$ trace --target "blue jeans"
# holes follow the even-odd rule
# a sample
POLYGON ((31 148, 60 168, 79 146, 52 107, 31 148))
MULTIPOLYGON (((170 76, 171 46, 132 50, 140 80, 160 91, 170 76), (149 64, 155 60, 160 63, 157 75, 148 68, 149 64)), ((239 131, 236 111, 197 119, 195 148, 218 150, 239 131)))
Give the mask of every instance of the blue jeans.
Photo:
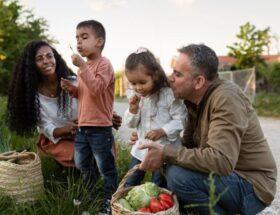
POLYGON ((112 194, 116 191, 117 187, 117 177, 118 177, 115 163, 115 159, 112 152, 113 136, 111 127, 80 127, 76 135, 75 142, 75 165, 80 171, 92 198, 94 198, 96 195, 95 185, 97 180, 96 166, 103 180, 104 184, 104 194, 106 199, 111 199, 112 194), (93 160, 95 160, 96 165, 93 165, 93 160))
MULTIPOLYGON (((140 185, 142 180, 144 179, 145 175, 146 172, 141 170, 137 170, 129 177, 128 178, 125 184, 125 187, 140 185)), ((166 181, 164 177, 160 172, 159 170, 152 172, 152 181, 160 187, 166 188, 166 181)), ((130 169, 132 168, 136 165, 141 163, 141 161, 134 157, 133 156, 130 165, 130 169)))
MULTIPOLYGON (((232 173, 227 176, 214 176, 216 191, 216 196, 227 188, 228 188, 227 192, 222 195, 220 200, 214 208, 217 214, 241 214, 252 215, 257 213, 263 210, 267 206, 257 198, 254 192, 251 184, 236 174, 232 173)), ((173 165, 168 165, 166 168, 166 174, 167 184, 168 188, 174 192, 177 196, 180 204, 185 205, 201 203, 209 203, 209 188, 208 179, 209 175, 204 173, 193 171, 188 169, 173 165)), ((207 207, 201 207, 203 206, 194 208, 201 214, 209 214, 209 211, 207 207)))

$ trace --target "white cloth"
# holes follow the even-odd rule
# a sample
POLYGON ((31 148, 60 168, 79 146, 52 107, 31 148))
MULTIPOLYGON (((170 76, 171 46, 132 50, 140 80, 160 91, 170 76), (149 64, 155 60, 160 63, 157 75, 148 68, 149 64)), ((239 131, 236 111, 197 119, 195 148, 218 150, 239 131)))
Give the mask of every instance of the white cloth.
MULTIPOLYGON (((150 140, 145 139, 145 135, 148 131, 162 128, 165 132, 167 136, 163 137, 156 142, 163 144, 174 144, 174 146, 181 144, 180 137, 180 133, 184 128, 187 115, 186 108, 182 100, 175 99, 174 95, 172 91, 169 87, 165 87, 160 90, 159 97, 155 94, 141 98, 139 106, 139 110, 137 114, 130 113, 128 108, 125 112, 124 117, 124 123, 127 127, 132 128, 137 128, 138 140, 135 145, 132 146, 131 153, 134 157, 142 161, 143 160, 147 150, 139 150, 138 147, 139 144, 144 144, 150 142, 150 140)), ((128 98, 134 94, 131 91, 127 92, 128 98)))
MULTIPOLYGON (((58 112, 58 97, 54 98, 45 96, 39 93, 38 92, 40 104, 40 115, 41 119, 38 125, 39 132, 43 134, 54 143, 56 143, 62 138, 54 138, 53 133, 54 129, 57 128, 65 126, 68 122, 72 121, 77 119, 77 115, 78 105, 77 99, 69 97, 72 100, 71 105, 71 117, 67 118, 63 116, 62 115, 62 114, 58 112)), ((74 81, 72 82, 75 84, 78 82, 74 81)))

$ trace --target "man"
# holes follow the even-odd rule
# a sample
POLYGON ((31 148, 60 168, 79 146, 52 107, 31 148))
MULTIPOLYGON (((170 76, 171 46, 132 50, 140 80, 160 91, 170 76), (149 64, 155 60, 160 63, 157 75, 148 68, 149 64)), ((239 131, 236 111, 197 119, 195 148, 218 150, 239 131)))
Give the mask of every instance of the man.
MULTIPOLYGON (((175 96, 185 100, 189 116, 182 140, 184 146, 176 148, 171 145, 162 145, 155 143, 141 145, 140 149, 149 148, 148 154, 139 168, 143 170, 156 170, 166 163, 165 172, 168 186, 177 196, 182 206, 194 203, 209 203, 209 185, 206 183, 210 172, 214 172, 215 176, 216 195, 228 188, 214 208, 218 214, 255 214, 259 212, 272 202, 276 191, 276 183, 277 171, 275 162, 258 120, 257 116, 250 103, 239 87, 228 81, 219 79, 217 71, 218 65, 218 58, 213 50, 202 44, 197 45, 193 44, 179 50, 180 54, 175 64, 173 73, 170 78, 170 83, 175 96)), ((209 214, 208 207, 199 206, 197 209, 200 214, 209 214)))

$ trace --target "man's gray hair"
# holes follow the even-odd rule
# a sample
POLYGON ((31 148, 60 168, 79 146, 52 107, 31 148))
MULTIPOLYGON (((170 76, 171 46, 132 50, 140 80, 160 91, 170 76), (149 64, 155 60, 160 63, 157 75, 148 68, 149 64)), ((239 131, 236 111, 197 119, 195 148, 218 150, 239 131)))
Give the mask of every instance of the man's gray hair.
POLYGON ((218 77, 218 64, 219 64, 217 55, 216 54, 211 48, 203 44, 190 44, 190 45, 183 47, 178 50, 181 53, 185 54, 189 57, 190 61, 190 65, 188 66, 192 67, 192 73, 193 77, 195 77, 199 75, 204 75, 207 80, 211 81, 218 77))

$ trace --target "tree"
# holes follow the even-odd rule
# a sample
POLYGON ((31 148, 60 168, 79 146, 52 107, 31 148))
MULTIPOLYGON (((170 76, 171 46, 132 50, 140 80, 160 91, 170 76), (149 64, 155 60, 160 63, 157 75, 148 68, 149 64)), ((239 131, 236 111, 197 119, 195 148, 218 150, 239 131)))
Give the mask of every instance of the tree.
POLYGON ((232 46, 227 46, 230 50, 228 55, 237 59, 233 66, 237 69, 241 69, 246 68, 255 67, 259 64, 264 64, 264 60, 259 56, 264 53, 265 49, 269 50, 269 46, 271 42, 270 28, 268 27, 263 30, 257 30, 255 26, 250 24, 250 22, 245 23, 247 24, 240 26, 240 32, 236 36, 239 40, 239 42, 235 42, 232 46))
POLYGON ((40 39, 45 40, 51 43, 57 42, 47 34, 48 29, 48 25, 45 19, 41 18, 35 18, 31 10, 25 10, 18 2, 18 0, 0 0, 0 95, 6 95, 10 78, 17 59, 23 48, 26 44, 28 42, 35 39, 40 39))

